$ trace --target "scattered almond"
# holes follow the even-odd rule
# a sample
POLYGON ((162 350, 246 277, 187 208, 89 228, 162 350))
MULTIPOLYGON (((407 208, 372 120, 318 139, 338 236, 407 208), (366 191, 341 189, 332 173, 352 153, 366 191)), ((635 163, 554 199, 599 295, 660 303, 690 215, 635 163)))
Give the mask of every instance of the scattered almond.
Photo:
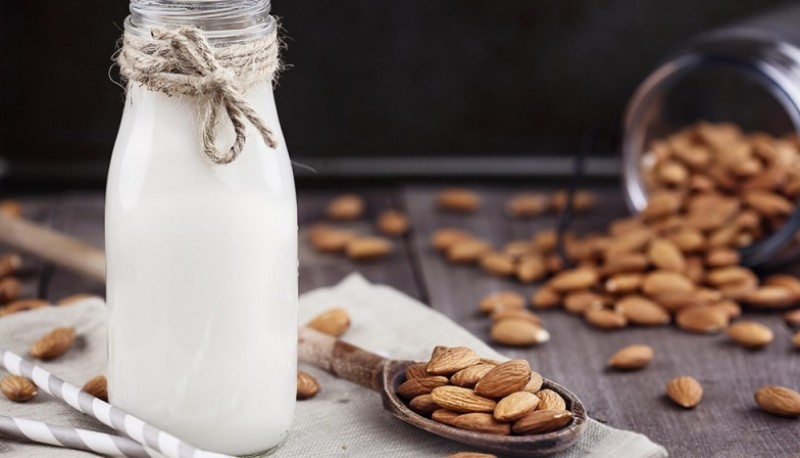
POLYGON ((696 379, 690 376, 682 376, 673 379, 668 382, 666 390, 668 397, 674 401, 678 405, 685 408, 692 408, 698 405, 702 399, 703 391, 702 387, 696 379))
POLYGON ((549 283, 549 286, 556 290, 561 292, 572 291, 587 289, 597 283, 598 279, 598 275, 596 271, 586 268, 575 269, 564 271, 553 277, 549 283))
POLYGON ((70 327, 61 327, 55 329, 42 337, 37 341, 33 345, 30 352, 32 357, 43 360, 50 360, 59 357, 68 351, 75 339, 75 329, 70 327))
POLYGON ((494 322, 506 319, 517 319, 527 321, 533 324, 541 327, 543 323, 539 316, 525 309, 502 309, 492 313, 491 318, 494 322))
POLYGON ((408 216, 403 212, 399 210, 386 210, 379 215, 376 226, 380 232, 387 236, 394 237, 401 236, 407 233, 410 228, 410 222, 408 216))
POLYGON ((756 403, 764 410, 774 415, 786 417, 796 417, 800 416, 800 393, 787 387, 769 385, 760 388, 754 395, 756 403))
POLYGON ((555 290, 546 286, 543 286, 538 288, 531 298, 531 303, 533 307, 541 309, 548 309, 556 307, 561 304, 562 299, 559 293, 555 290))
POLYGON ((442 251, 446 251, 458 242, 473 238, 472 234, 464 230, 453 228, 444 228, 436 231, 433 235, 431 241, 435 249, 442 251))
POLYGON ((492 326, 490 334, 493 341, 502 345, 515 346, 530 346, 546 342, 550 339, 549 333, 541 327, 523 319, 505 319, 495 322, 492 326))
POLYGON ((506 203, 506 212, 509 216, 522 218, 527 217, 537 216, 543 213, 548 209, 549 203, 547 197, 541 194, 531 193, 526 193, 515 196, 506 203))
POLYGON ((514 259, 506 254, 490 252, 491 253, 484 254, 480 259, 480 265, 485 271, 498 276, 508 276, 514 274, 516 266, 514 259))
POLYGON ((451 188, 441 191, 437 196, 437 205, 440 209, 453 212, 462 213, 471 213, 477 210, 481 204, 481 199, 476 193, 467 189, 457 188, 451 188))
POLYGON ((785 308, 797 303, 798 299, 793 292, 789 289, 781 286, 767 285, 758 288, 745 295, 744 299, 748 304, 762 308, 785 308))
POLYGON ((637 344, 628 346, 621 349, 614 353, 608 361, 608 365, 616 369, 625 370, 632 370, 641 369, 648 365, 654 358, 654 351, 650 346, 637 344))
POLYGON ((616 305, 616 311, 624 316, 630 323, 642 325, 662 325, 670 322, 670 316, 663 308, 656 303, 638 295, 629 295, 619 300, 616 305))
POLYGON ((348 257, 358 260, 375 259, 389 255, 393 250, 393 245, 391 241, 380 237, 364 236, 358 236, 351 239, 346 243, 345 250, 348 257))
POLYGON ((356 195, 344 195, 336 198, 329 204, 326 212, 329 218, 340 221, 348 221, 357 219, 363 215, 365 206, 363 199, 356 195))
POLYGON ((584 316, 586 322, 596 328, 609 330, 610 329, 618 329, 626 327, 628 323, 628 319, 623 314, 607 309, 594 309, 585 311, 584 316))
POLYGON ((320 391, 320 386, 316 379, 307 372, 298 370, 297 375, 297 383, 296 398, 299 400, 304 400, 312 398, 320 391))
POLYGON ((309 230, 309 239, 312 246, 318 251, 325 253, 335 253, 342 252, 350 241, 358 236, 354 233, 350 231, 337 229, 327 225, 316 225, 309 230))
POLYGON ((512 291, 497 291, 486 296, 480 301, 479 306, 480 311, 484 313, 489 314, 499 310, 516 310, 524 308, 526 302, 524 297, 519 293, 512 291))
POLYGON ((723 331, 728 325, 729 319, 727 314, 723 309, 707 306, 702 306, 698 307, 690 307, 680 310, 676 316, 676 323, 683 330, 696 333, 713 333, 723 331))
POLYGON ((648 251, 648 256, 652 264, 658 268, 668 271, 683 272, 686 267, 686 261, 682 252, 676 244, 666 239, 656 239, 651 244, 648 251))
POLYGON ((451 245, 447 251, 447 258, 450 262, 459 263, 472 263, 476 262, 485 254, 491 251, 492 247, 488 242, 482 240, 469 238, 464 240, 458 241, 451 245))
POLYGON ((306 324, 307 327, 314 329, 322 333, 336 337, 342 336, 349 328, 351 323, 349 314, 345 309, 339 308, 332 308, 318 315, 306 324))
POLYGON ((82 389, 86 392, 93 396, 106 402, 108 402, 107 380, 104 375, 98 375, 85 383, 82 389))
POLYGON ((38 393, 38 389, 35 384, 28 379, 17 375, 8 375, 0 379, 0 389, 7 399, 14 402, 25 402, 35 397, 38 393))
POLYGON ((760 348, 765 346, 772 342, 774 335, 771 329, 760 323, 753 321, 740 321, 729 326, 726 332, 729 338, 735 342, 747 348, 760 348))

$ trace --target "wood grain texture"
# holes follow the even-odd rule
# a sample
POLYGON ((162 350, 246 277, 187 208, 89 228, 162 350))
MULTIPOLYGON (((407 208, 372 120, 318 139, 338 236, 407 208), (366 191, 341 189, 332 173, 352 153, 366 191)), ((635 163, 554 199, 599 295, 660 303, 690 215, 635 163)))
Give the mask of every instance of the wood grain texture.
MULTIPOLYGON (((583 402, 590 416, 612 426, 641 432, 666 447, 672 456, 712 457, 797 456, 800 452, 800 423, 771 416, 756 409, 752 394, 763 384, 777 384, 800 388, 800 354, 791 347, 789 331, 778 314, 746 312, 744 317, 761 321, 775 331, 775 342, 764 350, 750 351, 729 343, 725 335, 705 336, 687 334, 673 327, 651 328, 631 328, 615 332, 605 332, 587 327, 580 318, 558 311, 538 312, 552 336, 551 341, 536 348, 521 350, 493 345, 508 357, 528 359, 534 369, 574 391, 583 402), (615 350, 635 342, 653 346, 656 355, 652 364, 643 371, 622 373, 607 370, 606 361, 615 350), (664 395, 667 381, 678 375, 693 375, 704 385, 704 401, 695 410, 685 410, 671 404, 664 395)), ((517 282, 490 276, 477 267, 452 266, 430 247, 429 236, 437 227, 451 226, 467 229, 497 244, 516 238, 526 238, 536 230, 554 226, 555 216, 530 221, 509 219, 502 214, 505 201, 520 190, 475 188, 484 197, 484 206, 477 214, 464 216, 442 214, 434 209, 433 202, 437 187, 409 187, 405 193, 406 204, 416 228, 414 246, 432 306, 488 342, 490 321, 477 312, 477 303, 485 295, 497 290, 511 289, 529 295, 536 286, 521 286, 517 282)), ((599 206, 588 214, 577 216, 572 226, 584 232, 603 229, 607 221, 627 213, 618 188, 599 190, 599 206)))

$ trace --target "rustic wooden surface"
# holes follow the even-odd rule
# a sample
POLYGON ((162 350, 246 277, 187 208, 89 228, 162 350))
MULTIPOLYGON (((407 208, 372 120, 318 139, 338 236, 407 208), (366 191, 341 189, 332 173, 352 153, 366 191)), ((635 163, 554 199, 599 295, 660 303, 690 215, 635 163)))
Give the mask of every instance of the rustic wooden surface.
MULTIPOLYGON (((745 317, 758 319, 775 331, 776 341, 764 350, 750 352, 728 343, 723 335, 707 336, 689 335, 671 327, 654 328, 632 328, 615 332, 603 332, 586 327, 581 320, 560 311, 541 312, 553 339, 537 348, 520 350, 498 347, 505 355, 530 359, 533 367, 579 394, 591 417, 613 426, 641 432, 666 447, 673 457, 800 457, 800 420, 776 418, 756 409, 751 394, 764 384, 778 384, 800 389, 800 351, 792 350, 789 331, 778 315, 746 312, 745 317), (619 373, 606 371, 605 361, 618 348, 631 343, 647 343, 656 350, 656 358, 650 367, 641 372, 619 373), (692 375, 701 381, 705 390, 704 400, 698 408, 687 411, 672 405, 663 395, 666 382, 677 375, 692 375)), ((525 221, 511 220, 503 215, 504 200, 522 189, 507 187, 476 187, 484 199, 484 207, 475 215, 447 215, 433 208, 433 197, 439 187, 429 185, 357 190, 368 200, 369 217, 350 226, 363 231, 372 231, 372 221, 379 210, 392 207, 406 208, 414 223, 414 233, 397 241, 393 255, 381 261, 354 262, 340 256, 318 254, 309 248, 305 235, 310 224, 323 220, 325 204, 342 189, 299 191, 300 251, 300 292, 334 284, 355 270, 371 281, 392 286, 431 305, 482 338, 488 339, 489 320, 476 312, 476 304, 485 294, 502 289, 513 289, 529 295, 535 288, 487 275, 476 267, 448 265, 429 245, 430 234, 437 228, 448 225, 468 229, 498 244, 517 238, 526 238, 539 229, 553 226, 554 216, 525 221)), ((76 194, 49 198, 25 199, 26 214, 102 248, 103 202, 100 194, 76 194)), ((103 293, 103 287, 30 259, 26 261, 26 293, 55 300, 70 294, 85 292, 103 293)), ((618 189, 600 190, 600 206, 588 214, 577 217, 572 226, 582 232, 601 229, 608 220, 626 213, 618 189)))

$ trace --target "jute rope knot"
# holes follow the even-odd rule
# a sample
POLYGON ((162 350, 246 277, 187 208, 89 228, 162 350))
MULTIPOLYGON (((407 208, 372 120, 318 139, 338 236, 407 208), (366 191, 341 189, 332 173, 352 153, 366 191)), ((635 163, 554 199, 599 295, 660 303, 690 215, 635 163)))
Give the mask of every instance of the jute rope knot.
POLYGON ((243 42, 211 47, 200 28, 182 27, 175 29, 152 28, 152 40, 126 33, 123 39, 123 45, 117 59, 123 78, 137 82, 151 90, 161 92, 171 96, 180 94, 197 97, 200 103, 200 135, 205 155, 216 164, 227 164, 236 160, 244 146, 246 138, 246 124, 250 123, 259 133, 266 145, 273 149, 278 145, 273 133, 243 95, 244 91, 258 82, 271 81, 280 67, 278 54, 279 46, 276 30, 265 37, 243 42), (225 112, 234 128, 235 140, 227 153, 221 152, 217 146, 215 133, 221 110, 225 112))

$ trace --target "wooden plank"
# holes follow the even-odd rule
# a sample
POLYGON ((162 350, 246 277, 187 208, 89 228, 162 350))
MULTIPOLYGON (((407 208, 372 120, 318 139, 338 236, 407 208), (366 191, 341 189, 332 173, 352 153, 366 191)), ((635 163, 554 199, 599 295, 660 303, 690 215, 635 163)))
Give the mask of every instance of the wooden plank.
MULTIPOLYGON (((578 318, 559 311, 541 312, 552 337, 551 341, 537 348, 522 350, 496 347, 508 356, 528 359, 537 370, 571 388, 584 402, 591 416, 612 426, 637 431, 664 445, 673 456, 714 456, 737 457, 766 456, 797 456, 800 446, 797 421, 773 417, 756 409, 752 396, 754 391, 766 383, 800 388, 800 354, 791 348, 789 330, 777 314, 746 312, 745 317, 759 320, 775 331, 775 343, 761 351, 747 351, 729 343, 724 335, 708 336, 689 335, 673 327, 627 329, 608 333, 589 328, 578 318), (620 373, 606 371, 606 360, 617 348, 634 343, 645 343, 655 348, 656 358, 650 367, 640 372, 620 373), (664 396, 666 381, 678 375, 693 375, 705 386, 705 399, 697 409, 686 411, 671 404, 664 396)), ((497 290, 511 289, 529 295, 536 287, 518 285, 515 281, 492 277, 476 267, 450 265, 430 247, 429 238, 435 229, 446 226, 465 228, 498 244, 517 238, 527 238, 536 230, 553 226, 555 217, 549 216, 530 221, 511 220, 503 215, 503 205, 518 189, 476 187, 484 199, 484 207, 476 215, 449 215, 434 210, 433 201, 437 187, 410 186, 404 193, 406 204, 415 226, 415 236, 412 243, 431 305, 487 341, 490 321, 476 311, 476 304, 484 295, 497 290)), ((586 230, 600 230, 610 219, 627 214, 618 189, 598 190, 601 205, 590 213, 575 220, 573 226, 586 230)))
MULTIPOLYGON (((300 281, 299 286, 301 293, 320 287, 333 285, 352 272, 359 272, 371 281, 390 285, 415 297, 421 297, 408 258, 408 252, 404 239, 398 239, 395 252, 385 259, 367 262, 354 262, 342 256, 316 253, 309 245, 306 235, 309 225, 324 219, 325 207, 335 193, 323 190, 310 190, 298 192, 300 232, 299 254, 300 260, 300 281)), ((100 193, 88 194, 73 194, 65 196, 56 206, 53 225, 58 229, 99 247, 103 246, 103 229, 104 199, 100 193)), ((67 295, 85 292, 104 295, 104 286, 56 268, 48 285, 48 298, 56 300, 67 295)), ((368 189, 358 192, 367 199, 368 211, 366 218, 345 226, 363 233, 373 232, 372 221, 379 210, 392 207, 398 199, 398 192, 387 189, 368 189)))

